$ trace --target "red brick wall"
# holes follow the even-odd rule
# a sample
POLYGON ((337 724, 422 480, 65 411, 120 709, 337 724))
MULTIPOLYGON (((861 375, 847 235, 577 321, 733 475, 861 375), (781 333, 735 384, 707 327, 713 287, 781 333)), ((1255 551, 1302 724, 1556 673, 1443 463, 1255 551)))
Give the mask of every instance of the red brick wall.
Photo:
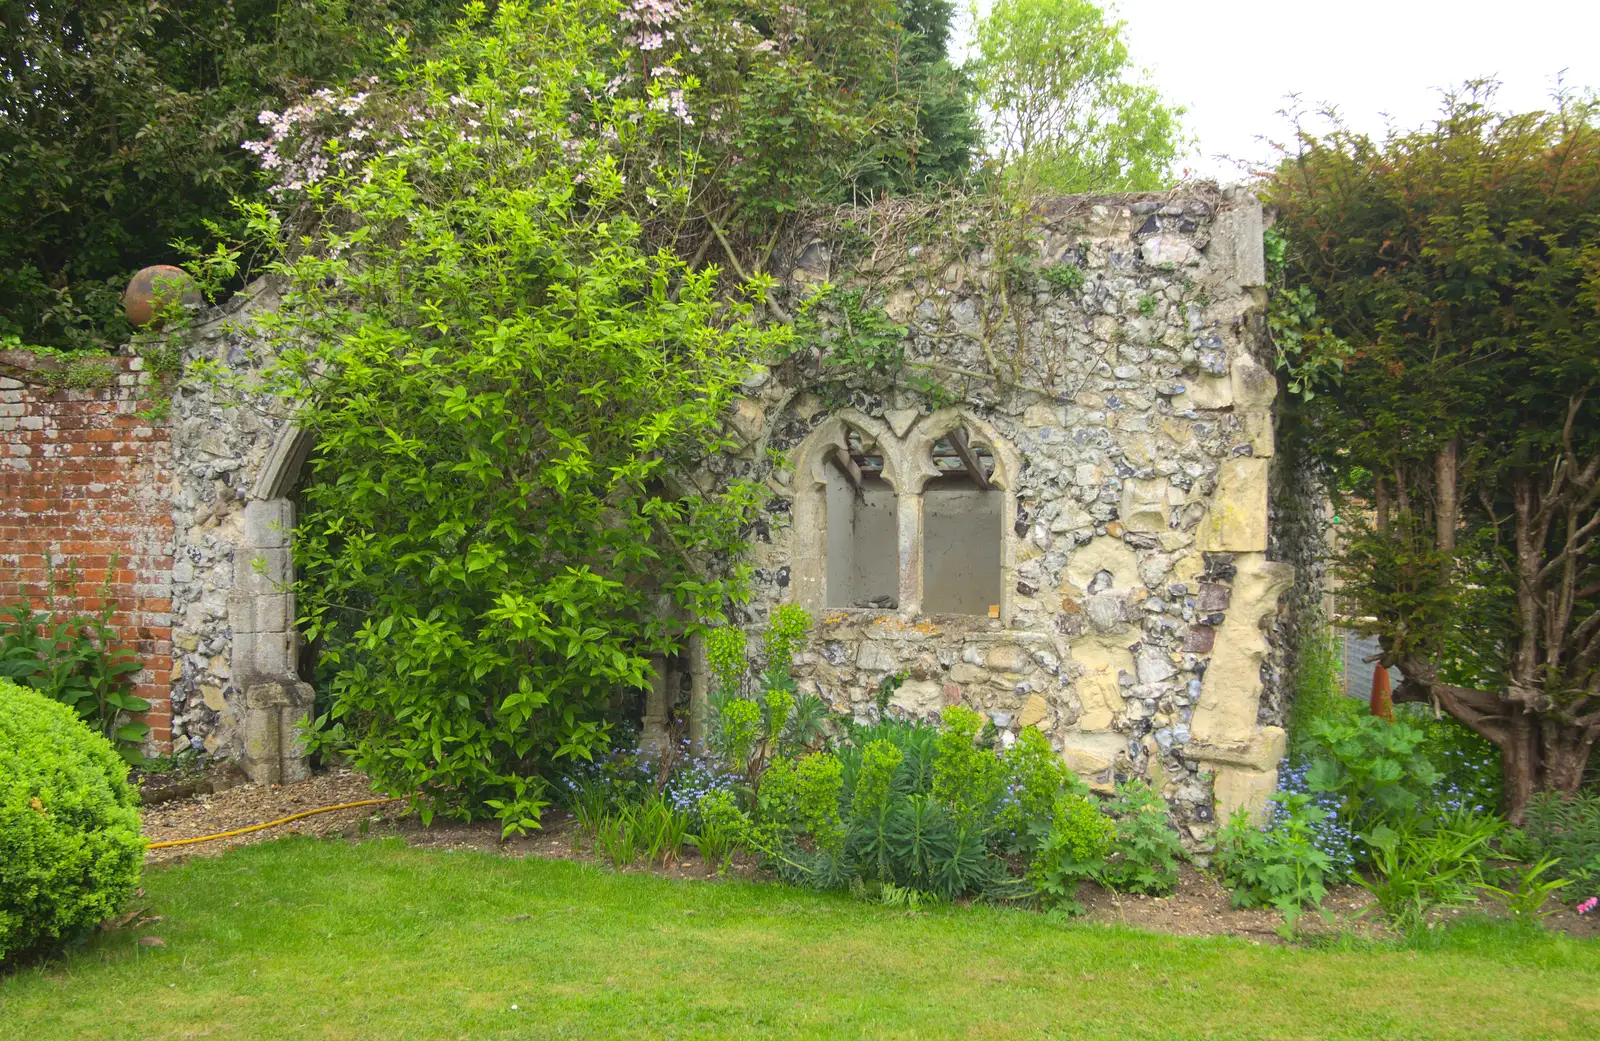
POLYGON ((170 677, 172 669, 170 579, 174 539, 171 509, 167 499, 169 444, 166 426, 135 414, 151 405, 139 359, 108 359, 111 386, 89 389, 55 389, 48 380, 61 375, 56 365, 20 352, 0 352, 0 605, 11 606, 24 597, 42 608, 53 560, 58 604, 76 612, 97 613, 101 606, 100 592, 109 574, 116 609, 112 619, 127 647, 136 651, 144 667, 135 677, 135 693, 152 704, 145 717, 156 752, 171 751, 170 677), (68 560, 77 570, 76 588, 65 589, 68 560))

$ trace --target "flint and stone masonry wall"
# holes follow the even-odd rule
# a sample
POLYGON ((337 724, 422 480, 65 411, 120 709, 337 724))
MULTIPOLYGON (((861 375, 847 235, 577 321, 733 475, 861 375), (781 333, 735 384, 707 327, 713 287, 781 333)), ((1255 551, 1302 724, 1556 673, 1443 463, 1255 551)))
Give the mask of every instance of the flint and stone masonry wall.
MULTIPOLYGON (((1268 553, 1275 379, 1261 361, 1262 208, 1248 193, 1199 185, 1172 194, 1057 200, 1008 230, 1009 258, 999 253, 982 223, 946 214, 945 226, 883 210, 815 228, 785 249, 784 295, 792 308, 822 282, 857 288, 906 330, 904 369, 890 381, 840 379, 814 348, 750 376, 728 423, 741 448, 708 461, 695 477, 705 488, 739 476, 763 480, 774 494, 755 530, 755 596, 744 620, 758 631, 773 605, 797 600, 818 620, 796 667, 800 682, 839 710, 869 716, 881 681, 903 672, 893 703, 903 712, 927 717, 958 701, 984 712, 1008 743, 1022 727, 1039 727, 1092 785, 1143 775, 1165 795, 1195 845, 1206 843, 1222 814, 1265 807, 1284 748, 1281 699, 1272 688, 1274 623, 1295 571, 1268 553), (922 610, 925 509, 933 444, 955 430, 994 460, 1000 601, 991 614, 935 614, 922 610), (838 607, 828 595, 828 461, 853 439, 883 456, 882 478, 894 491, 896 593, 881 608, 838 607)), ((101 558, 121 546, 142 561, 127 578, 141 617, 126 619, 150 654, 145 684, 154 702, 170 691, 170 741, 239 759, 256 778, 289 779, 304 771, 291 726, 311 706, 312 690, 295 675, 290 492, 309 446, 275 404, 196 379, 174 386, 166 425, 141 427, 131 419, 137 376, 125 387, 41 396, 15 382, 0 384, 7 463, 5 493, 0 592, 36 588, 44 552, 101 558), (28 453, 67 417, 91 434, 128 429, 104 461, 123 490, 112 506, 74 496, 64 470, 40 478, 28 453), (46 511, 61 527, 30 531, 28 518, 46 511)), ((186 353, 245 378, 261 361, 248 332, 250 314, 275 302, 260 285, 198 324, 186 353)), ((647 700, 647 732, 663 720, 668 679, 647 700)), ((988 538, 970 552, 992 569, 997 546, 988 538)), ((703 698, 705 669, 697 667, 692 688, 703 698)))
POLYGON ((1033 252, 1025 274, 1002 265, 971 224, 952 222, 946 240, 898 238, 891 217, 867 232, 872 248, 848 252, 824 230, 798 250, 788 281, 791 303, 822 281, 867 289, 906 331, 909 368, 937 380, 952 403, 935 408, 922 388, 819 383, 826 370, 816 351, 751 377, 730 423, 743 457, 712 460, 703 480, 742 476, 766 480, 774 495, 756 545, 757 596, 747 621, 756 632, 773 605, 794 599, 820 621, 796 667, 802 684, 841 710, 868 717, 884 677, 905 673, 891 703, 904 713, 927 717, 958 701, 985 712, 1007 743, 1024 727, 1039 727, 1089 783, 1106 790, 1122 777, 1144 776, 1166 797, 1198 846, 1234 808, 1264 809, 1285 747, 1282 700, 1271 687, 1274 624, 1295 570, 1268 553, 1268 490, 1274 452, 1275 379, 1262 363, 1262 209, 1249 194, 1204 186, 1170 195, 1062 200, 1045 208, 1023 234, 1033 252), (997 617, 932 614, 921 609, 923 487, 932 475, 931 445, 957 427, 994 457, 993 494, 1000 495, 1001 591, 997 617), (845 608, 827 594, 829 462, 852 436, 883 456, 883 477, 895 489, 900 582, 893 608, 845 608), (1050 275, 1063 264, 1082 270, 1082 286, 1050 275))

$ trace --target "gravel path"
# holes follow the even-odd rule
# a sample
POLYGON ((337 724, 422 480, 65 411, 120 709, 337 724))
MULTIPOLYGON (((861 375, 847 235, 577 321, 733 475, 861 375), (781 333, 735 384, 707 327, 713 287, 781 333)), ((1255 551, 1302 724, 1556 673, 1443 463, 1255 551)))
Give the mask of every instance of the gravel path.
MULTIPOLYGON (((217 792, 158 804, 143 811, 143 833, 152 842, 191 838, 242 828, 329 805, 381 797, 365 776, 348 770, 335 770, 317 774, 306 781, 288 786, 243 784, 217 792)), ((267 841, 292 833, 319 836, 342 833, 364 819, 399 817, 405 807, 404 802, 385 805, 361 807, 321 814, 287 824, 227 839, 148 851, 145 862, 154 864, 194 855, 216 855, 231 847, 267 841)))

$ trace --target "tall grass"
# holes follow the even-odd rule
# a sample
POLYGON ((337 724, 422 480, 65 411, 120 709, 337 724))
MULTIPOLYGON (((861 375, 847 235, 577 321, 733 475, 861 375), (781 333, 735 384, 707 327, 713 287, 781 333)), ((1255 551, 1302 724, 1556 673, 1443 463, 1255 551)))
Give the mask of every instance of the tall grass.
POLYGON ((1358 699, 1345 696, 1343 688, 1343 641, 1331 627, 1323 624, 1310 630, 1302 640, 1293 672, 1293 691, 1287 726, 1292 752, 1304 754, 1310 749, 1312 724, 1319 719, 1355 716, 1366 709, 1358 699))

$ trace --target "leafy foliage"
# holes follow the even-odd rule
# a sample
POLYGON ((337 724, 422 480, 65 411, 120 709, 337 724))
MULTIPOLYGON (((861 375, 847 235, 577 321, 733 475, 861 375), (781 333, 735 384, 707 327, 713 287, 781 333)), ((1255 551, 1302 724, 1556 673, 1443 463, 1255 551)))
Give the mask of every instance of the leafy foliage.
POLYGON ((146 844, 140 832, 137 792, 126 782, 127 767, 108 741, 84 726, 68 707, 0 678, 0 965, 25 953, 57 947, 119 911, 137 888, 146 844))
POLYGON ((1371 879, 1358 875, 1355 880, 1373 894, 1380 907, 1396 926, 1408 930, 1424 925, 1431 911, 1465 905, 1482 886, 1484 861, 1491 842, 1505 826, 1498 818, 1469 811, 1458 811, 1435 820, 1413 816, 1378 825, 1363 836, 1370 848, 1373 870, 1371 879))
POLYGON ((1440 778, 1422 747, 1426 737, 1422 730, 1403 722, 1390 723, 1378 717, 1358 715, 1345 720, 1325 718, 1313 722, 1312 731, 1323 752, 1306 777, 1311 790, 1338 794, 1342 801, 1340 816, 1355 827, 1365 828, 1381 820, 1410 815, 1440 778))
POLYGON ((99 615, 62 617, 55 612, 53 595, 50 610, 35 613, 26 602, 0 612, 0 678, 35 690, 72 708, 83 721, 111 741, 125 760, 136 763, 143 760, 141 748, 150 731, 146 723, 128 720, 125 714, 148 710, 150 703, 132 694, 129 679, 143 667, 132 651, 115 646, 119 635, 110 621, 117 607, 108 582, 101 591, 99 615))
POLYGON ((997 0, 976 26, 978 91, 993 128, 990 152, 1005 175, 1028 187, 1060 192, 1135 191, 1166 187, 1172 180, 1174 163, 1187 145, 1180 126, 1183 110, 1164 101, 1154 87, 1139 80, 1122 35, 1123 23, 1109 20, 1102 8, 1088 0, 997 0))
POLYGON ((420 793, 424 815, 497 816, 507 833, 536 826, 555 760, 590 757, 608 744, 605 705, 618 687, 643 687, 649 654, 673 653, 681 639, 662 603, 691 619, 715 617, 742 594, 744 569, 736 564, 711 578, 700 563, 710 555, 738 556, 743 519, 759 493, 743 484, 713 496, 668 491, 666 477, 723 446, 720 417, 750 358, 784 336, 752 325, 750 297, 718 294, 717 274, 642 247, 640 226, 621 206, 625 170, 665 198, 685 199, 692 158, 635 172, 626 145, 676 117, 644 100, 599 92, 612 51, 608 5, 499 5, 492 22, 469 20, 443 40, 433 59, 400 72, 387 149, 342 157, 295 191, 315 236, 294 245, 266 207, 249 208, 251 221, 279 245, 283 306, 264 323, 277 354, 262 375, 269 390, 299 404, 297 419, 319 445, 301 489, 305 507, 295 541, 304 627, 335 668, 319 741, 349 749, 358 765, 391 790, 420 793), (569 117, 582 111, 599 129, 572 143, 569 117))
POLYGON ((1600 794, 1587 791, 1566 797, 1551 793, 1538 796, 1531 800, 1518 842, 1522 848, 1517 852, 1530 862, 1554 859, 1558 876, 1575 881, 1576 887, 1573 895, 1579 898, 1595 895, 1600 889, 1600 794))
POLYGON ((787 676, 790 672, 795 652, 803 646, 812 623, 809 613, 798 604, 783 604, 774 609, 765 632, 764 645, 768 675, 787 676))
POLYGON ((1600 322, 1600 105, 1592 95, 1561 94, 1543 111, 1507 114, 1494 110, 1495 84, 1477 81, 1447 95, 1441 117, 1426 128, 1373 141, 1332 117, 1324 133, 1297 124, 1295 142, 1266 180, 1266 194, 1281 214, 1268 251, 1284 261, 1272 326, 1293 395, 1285 441, 1317 460, 1351 508, 1345 509, 1344 612, 1373 619, 1387 665, 1399 665, 1406 678, 1395 699, 1436 703, 1503 752, 1507 808, 1517 816, 1540 788, 1576 791, 1600 728, 1600 567, 1593 521, 1600 481, 1600 358, 1593 349, 1600 322))
POLYGON ((991 811, 1004 782, 1005 766, 1002 760, 987 749, 979 748, 976 743, 984 722, 978 712, 957 704, 944 709, 934 765, 932 795, 948 808, 959 829, 972 829, 991 811))
POLYGON ((380 66, 393 42, 388 25, 422 43, 460 6, 456 0, 290 0, 282 3, 102 0, 17 0, 0 7, 0 337, 13 334, 27 343, 77 350, 121 343, 132 331, 121 314, 120 296, 133 269, 182 259, 172 241, 205 237, 205 222, 227 219, 234 196, 261 199, 264 186, 242 145, 256 130, 256 115, 308 90, 333 85, 380 66))
POLYGON ((1572 880, 1549 873, 1560 864, 1556 858, 1547 857, 1534 864, 1523 865, 1499 873, 1509 876, 1507 888, 1483 882, 1479 888, 1497 897, 1514 920, 1536 923, 1554 913, 1554 909, 1547 909, 1547 905, 1561 890, 1574 884, 1572 880))
POLYGON ((1116 837, 1116 824, 1104 815, 1090 797, 1068 792, 1059 796, 1054 805, 1052 827, 1039 846, 1028 868, 1028 879, 1045 904, 1071 914, 1082 914, 1083 908, 1076 895, 1079 882, 1101 879, 1106 867, 1106 858, 1116 837))
POLYGON ((1309 794, 1277 793, 1272 797, 1281 808, 1269 828, 1258 827, 1245 811, 1237 811, 1218 835, 1217 863, 1232 892, 1232 904, 1243 907, 1272 906, 1284 916, 1286 930, 1291 933, 1303 909, 1319 907, 1327 892, 1328 883, 1335 877, 1335 865, 1317 841, 1316 825, 1328 816, 1327 811, 1313 804, 1309 794))
POLYGON ((745 843, 750 823, 729 792, 713 791, 701 798, 698 810, 700 825, 696 833, 687 836, 687 841, 694 845, 708 865, 714 865, 719 874, 725 873, 734 855, 745 843))
POLYGON ((1116 891, 1163 896, 1173 891, 1178 881, 1178 862, 1185 857, 1179 838, 1169 821, 1166 804, 1143 780, 1133 779, 1118 784, 1114 798, 1107 808, 1116 821, 1112 850, 1103 874, 1104 882, 1116 891))
POLYGON ((1087 796, 1089 790, 1066 765, 1064 759, 1051 745, 1048 738, 1036 728, 1026 727, 1019 732, 1016 742, 1000 756, 1006 776, 1006 793, 995 819, 995 832, 1003 838, 1004 847, 1008 853, 1030 855, 1054 823, 1057 799, 1063 791, 1087 796))

